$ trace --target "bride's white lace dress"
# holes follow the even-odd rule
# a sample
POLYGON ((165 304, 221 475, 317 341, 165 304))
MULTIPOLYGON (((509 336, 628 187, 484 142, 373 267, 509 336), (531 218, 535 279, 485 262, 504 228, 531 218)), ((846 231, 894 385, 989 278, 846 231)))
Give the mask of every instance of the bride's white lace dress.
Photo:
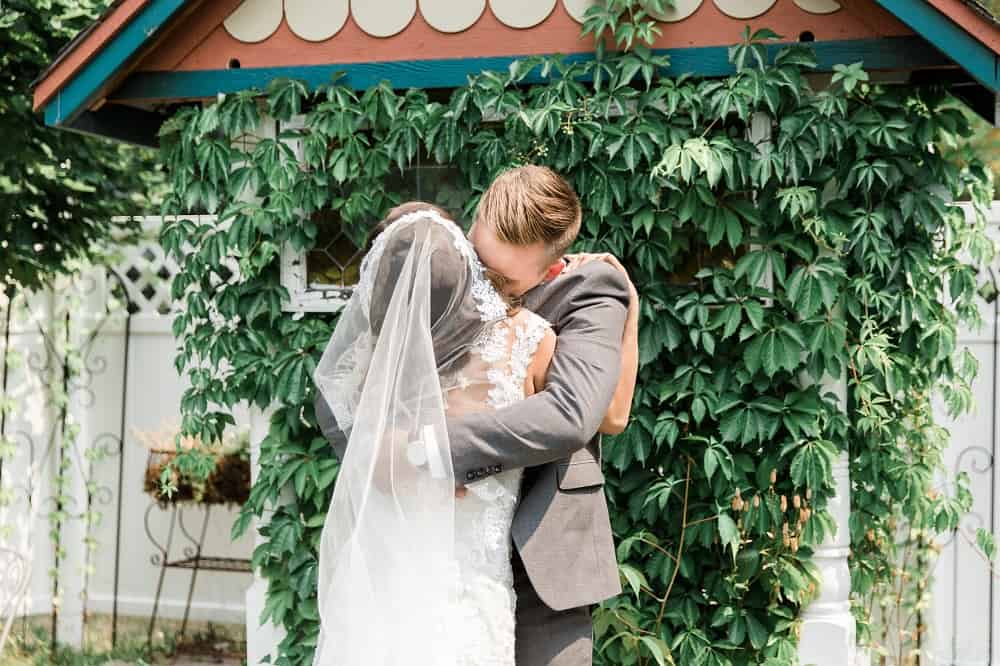
MULTIPOLYGON (((467 649, 459 649, 457 659, 460 666, 515 666, 515 597, 511 564, 511 525, 518 499, 522 469, 500 471, 468 485, 468 494, 456 502, 455 515, 456 543, 455 552, 459 568, 455 601, 456 625, 449 628, 451 635, 467 642, 467 649)), ((488 365, 488 394, 484 399, 488 409, 500 409, 525 398, 525 382, 529 366, 550 327, 544 319, 528 311, 521 311, 516 316, 498 324, 476 345, 475 353, 488 365)), ((469 391, 460 372, 445 382, 446 400, 454 405, 457 395, 469 391)))

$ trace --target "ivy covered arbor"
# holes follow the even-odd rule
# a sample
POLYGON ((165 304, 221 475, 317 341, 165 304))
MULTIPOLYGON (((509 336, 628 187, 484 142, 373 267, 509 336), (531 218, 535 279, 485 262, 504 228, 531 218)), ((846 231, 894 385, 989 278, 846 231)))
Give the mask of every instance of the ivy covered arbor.
MULTIPOLYGON (((188 308, 177 320, 178 365, 193 381, 185 400, 185 429, 211 439, 231 422, 231 407, 245 399, 271 415, 259 425, 259 464, 253 496, 235 531, 258 528, 262 538, 253 558, 267 585, 262 619, 282 628, 276 662, 309 664, 317 629, 315 548, 338 467, 313 421, 311 374, 337 315, 304 315, 341 295, 372 223, 403 196, 448 197, 468 217, 485 185, 502 169, 524 162, 547 163, 572 180, 587 213, 579 249, 611 251, 625 259, 643 296, 640 386, 630 429, 605 444, 608 492, 626 593, 595 611, 599 663, 759 664, 840 663, 854 650, 854 624, 847 605, 847 550, 860 642, 906 654, 917 641, 888 642, 885 637, 917 629, 895 619, 923 601, 914 593, 873 627, 871 613, 900 588, 899 551, 911 547, 927 559, 932 534, 954 527, 968 501, 929 493, 946 439, 930 419, 930 399, 941 391, 956 410, 965 409, 973 369, 954 342, 958 321, 977 319, 975 269, 993 253, 979 214, 989 194, 979 165, 958 170, 932 149, 936 139, 967 130, 943 88, 876 84, 860 63, 830 62, 829 47, 774 44, 771 31, 746 32, 711 79, 671 75, 670 55, 641 44, 664 26, 613 1, 586 26, 619 35, 620 54, 599 49, 593 58, 524 58, 501 69, 449 81, 447 90, 409 89, 398 81, 360 85, 359 67, 332 81, 276 79, 263 88, 239 87, 214 103, 182 108, 158 129, 174 192, 166 210, 205 208, 218 214, 212 223, 175 222, 164 230, 162 242, 185 266, 172 287, 188 308), (222 285, 217 274, 223 257, 239 260, 239 275, 222 285), (898 547, 893 537, 899 524, 912 526, 912 541, 898 547), (808 76, 828 69, 828 84, 813 87, 808 76), (976 201, 968 217, 949 200, 976 201), (833 637, 840 652, 813 656, 833 637), (855 487, 848 506, 847 473, 855 487)), ((134 96, 173 81, 198 82, 138 72, 121 94, 134 96)), ((251 82, 247 67, 223 80, 251 82)))
POLYGON ((309 377, 332 323, 282 312, 276 262, 283 242, 307 247, 323 232, 311 213, 328 208, 359 233, 398 199, 379 185, 423 151, 441 163, 454 164, 468 190, 478 193, 501 168, 526 161, 549 163, 573 180, 588 213, 581 249, 611 251, 626 258, 643 295, 642 370, 633 423, 625 434, 606 443, 605 456, 622 574, 630 591, 594 614, 604 664, 666 659, 688 664, 791 663, 804 608, 822 582, 809 557, 832 530, 835 518, 827 510, 841 451, 848 452, 855 487, 851 528, 855 601, 864 640, 873 607, 898 581, 891 525, 905 521, 920 533, 951 529, 963 511, 962 501, 928 495, 945 439, 928 421, 935 386, 960 408, 972 373, 953 341, 958 318, 975 319, 975 264, 992 253, 981 224, 945 204, 951 198, 989 195, 976 169, 960 172, 927 148, 941 132, 961 131, 962 118, 941 91, 872 87, 859 67, 842 68, 827 91, 810 92, 803 76, 813 62, 807 50, 791 46, 769 61, 761 44, 748 40, 733 52, 740 71, 722 81, 652 79, 612 58, 600 84, 581 82, 591 66, 552 64, 550 81, 530 87, 518 86, 532 62, 505 75, 484 74, 443 102, 381 86, 359 94, 334 84, 312 93, 298 81, 274 83, 261 110, 255 92, 231 96, 218 105, 183 111, 164 128, 163 140, 177 199, 219 206, 219 225, 180 223, 164 231, 165 246, 195 245, 174 288, 190 300, 179 328, 183 362, 200 381, 189 395, 188 428, 210 430, 225 422, 227 405, 243 399, 279 405, 262 446, 260 475, 240 529, 275 505, 254 559, 270 582, 265 616, 288 630, 279 653, 292 664, 308 660, 316 625, 314 548, 334 479, 335 463, 311 422, 309 377), (303 126, 257 142, 249 159, 230 141, 274 117, 279 123, 304 114, 303 126), (220 293, 207 286, 219 256, 241 257, 241 281, 220 293), (772 136, 758 145, 745 139, 752 119, 765 117, 772 136), (222 335, 199 313, 215 310, 238 323, 222 335), (221 374, 199 363, 210 358, 230 359, 232 370, 221 374), (835 396, 839 376, 850 390, 846 413, 835 396), (287 142, 301 142, 304 164, 287 142))

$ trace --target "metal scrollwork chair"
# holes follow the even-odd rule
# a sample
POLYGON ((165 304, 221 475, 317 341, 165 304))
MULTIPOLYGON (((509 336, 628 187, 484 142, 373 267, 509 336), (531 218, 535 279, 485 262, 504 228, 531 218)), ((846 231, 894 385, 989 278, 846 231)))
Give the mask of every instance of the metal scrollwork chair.
POLYGON ((30 577, 30 569, 28 559, 24 554, 11 548, 0 546, 0 654, 2 654, 9 633, 23 601, 30 577))

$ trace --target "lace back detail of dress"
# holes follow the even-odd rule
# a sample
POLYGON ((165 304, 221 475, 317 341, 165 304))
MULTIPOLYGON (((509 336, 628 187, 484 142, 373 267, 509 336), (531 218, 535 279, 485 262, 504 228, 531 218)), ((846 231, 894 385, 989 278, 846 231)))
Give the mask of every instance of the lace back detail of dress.
POLYGON ((548 322, 536 314, 525 311, 517 316, 495 325, 492 330, 482 341, 477 351, 490 366, 488 377, 490 386, 487 404, 490 409, 500 409, 525 398, 524 388, 528 369, 541 342, 550 326, 548 322))
MULTIPOLYGON (((455 635, 462 636, 475 647, 458 653, 458 666, 515 666, 515 598, 511 565, 511 527, 518 500, 522 469, 510 469, 491 475, 467 486, 469 493, 456 503, 456 553, 461 571, 457 593, 455 635)), ((450 394, 445 393, 451 409, 461 412, 464 404, 475 403, 482 409, 498 409, 509 406, 525 398, 525 384, 529 367, 550 324, 540 317, 525 311, 494 325, 476 345, 473 353, 475 369, 471 374, 481 380, 473 383, 460 374, 454 377, 450 394)))

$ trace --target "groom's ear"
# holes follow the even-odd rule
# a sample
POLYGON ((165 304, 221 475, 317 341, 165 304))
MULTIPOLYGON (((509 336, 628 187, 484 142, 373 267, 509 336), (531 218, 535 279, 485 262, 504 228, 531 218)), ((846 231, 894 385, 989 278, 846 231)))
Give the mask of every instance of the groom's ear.
POLYGON ((544 281, 548 282, 553 280, 561 274, 565 267, 565 263, 561 257, 558 261, 550 265, 547 270, 545 276, 544 281))

